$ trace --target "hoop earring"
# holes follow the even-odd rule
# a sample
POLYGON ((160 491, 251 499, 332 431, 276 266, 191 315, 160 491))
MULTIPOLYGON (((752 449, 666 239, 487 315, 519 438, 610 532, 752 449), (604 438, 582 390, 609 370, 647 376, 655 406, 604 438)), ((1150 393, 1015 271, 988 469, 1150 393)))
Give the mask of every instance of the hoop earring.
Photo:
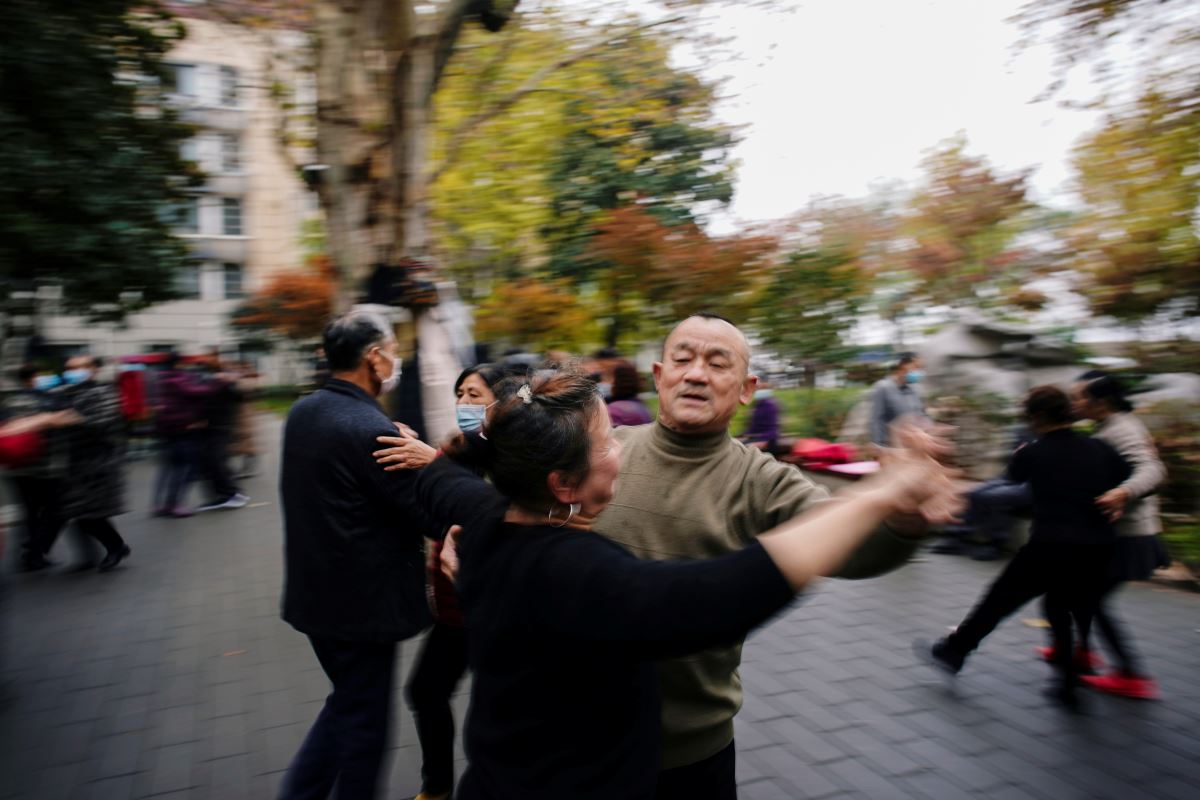
POLYGON ((560 528, 568 524, 570 520, 579 510, 579 504, 572 503, 567 506, 569 512, 561 522, 556 522, 553 516, 553 512, 556 504, 552 504, 549 508, 547 514, 548 524, 553 527, 560 528))

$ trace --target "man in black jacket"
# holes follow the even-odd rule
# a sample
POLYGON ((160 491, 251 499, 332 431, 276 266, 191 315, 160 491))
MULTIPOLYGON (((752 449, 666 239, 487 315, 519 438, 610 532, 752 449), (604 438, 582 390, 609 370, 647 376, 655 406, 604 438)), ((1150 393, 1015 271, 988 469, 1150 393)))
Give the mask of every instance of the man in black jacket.
POLYGON ((284 433, 281 491, 284 512, 286 572, 282 618, 307 636, 334 688, 289 769, 282 793, 283 798, 325 798, 337 783, 338 798, 375 798, 386 744, 397 642, 417 634, 431 622, 424 595, 422 537, 431 532, 412 499, 413 471, 384 472, 370 455, 377 436, 395 434, 395 428, 375 399, 393 388, 401 371, 394 337, 385 319, 359 310, 332 321, 324 332, 324 346, 332 375, 324 387, 298 402, 289 414, 284 433))

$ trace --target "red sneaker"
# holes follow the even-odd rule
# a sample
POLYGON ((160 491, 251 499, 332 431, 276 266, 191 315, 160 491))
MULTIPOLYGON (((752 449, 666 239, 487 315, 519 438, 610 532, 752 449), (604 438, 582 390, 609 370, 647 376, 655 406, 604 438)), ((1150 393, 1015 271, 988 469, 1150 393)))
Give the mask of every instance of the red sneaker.
MULTIPOLYGON (((1104 660, 1096 651, 1077 649, 1075 656, 1076 667, 1083 672, 1094 672, 1105 667, 1104 660)), ((1054 663, 1056 656, 1056 648, 1052 646, 1035 647, 1035 651, 1041 659, 1048 663, 1054 663)))
POLYGON ((1155 700, 1160 698, 1160 693, 1156 682, 1153 678, 1117 672, 1108 675, 1100 676, 1082 676, 1081 680, 1091 688, 1115 695, 1137 699, 1155 700))

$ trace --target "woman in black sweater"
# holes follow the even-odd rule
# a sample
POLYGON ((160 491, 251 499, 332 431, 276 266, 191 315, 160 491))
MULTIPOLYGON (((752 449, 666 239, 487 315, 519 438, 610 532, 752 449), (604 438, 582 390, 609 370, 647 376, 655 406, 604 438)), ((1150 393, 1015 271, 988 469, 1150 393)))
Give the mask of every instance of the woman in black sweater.
POLYGON ((968 656, 1000 622, 1030 600, 1045 594, 1046 613, 1059 646, 1054 662, 1059 675, 1046 694, 1071 708, 1076 705, 1077 666, 1072 656, 1072 617, 1085 622, 1094 608, 1112 554, 1114 529, 1095 500, 1121 483, 1130 475, 1130 467, 1111 446, 1101 440, 1081 435, 1071 429, 1074 419, 1068 394, 1051 385, 1033 388, 1025 401, 1025 412, 1036 440, 1014 452, 1005 477, 1016 483, 1029 482, 1033 498, 1031 537, 954 632, 931 646, 917 642, 918 652, 952 675, 961 670, 968 656))
POLYGON ((817 575, 832 571, 880 521, 899 510, 945 516, 955 501, 952 482, 938 463, 911 453, 899 453, 895 463, 839 502, 832 502, 767 534, 739 553, 694 563, 641 561, 589 528, 612 497, 621 451, 593 382, 565 372, 501 384, 482 437, 458 438, 421 474, 417 488, 419 502, 437 519, 463 524, 458 581, 466 621, 469 663, 475 678, 464 740, 469 764, 456 793, 456 798, 651 798, 658 772, 659 710, 655 657, 683 653, 737 639, 788 604, 796 592, 817 575), (494 489, 460 464, 484 468, 493 480, 494 489))

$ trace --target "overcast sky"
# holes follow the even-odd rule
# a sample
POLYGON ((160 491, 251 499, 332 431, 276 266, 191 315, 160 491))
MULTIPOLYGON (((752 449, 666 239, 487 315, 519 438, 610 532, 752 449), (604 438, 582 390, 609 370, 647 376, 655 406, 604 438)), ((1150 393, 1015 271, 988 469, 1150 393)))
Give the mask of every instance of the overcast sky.
POLYGON ((1092 113, 1065 110, 1055 102, 1031 102, 1050 81, 1050 54, 1045 48, 1015 55, 1018 28, 1007 20, 1021 5, 1017 0, 924 0, 814 0, 779 5, 789 11, 723 10, 719 25, 735 37, 731 47, 743 58, 709 65, 708 74, 728 77, 720 116, 745 128, 735 156, 741 162, 732 216, 743 221, 774 219, 800 209, 811 196, 823 194, 864 195, 877 180, 915 180, 923 154, 940 141, 964 130, 972 153, 985 155, 1000 169, 1037 168, 1032 183, 1036 200, 1051 200, 1068 183, 1068 156, 1072 143, 1097 121, 1092 113))

